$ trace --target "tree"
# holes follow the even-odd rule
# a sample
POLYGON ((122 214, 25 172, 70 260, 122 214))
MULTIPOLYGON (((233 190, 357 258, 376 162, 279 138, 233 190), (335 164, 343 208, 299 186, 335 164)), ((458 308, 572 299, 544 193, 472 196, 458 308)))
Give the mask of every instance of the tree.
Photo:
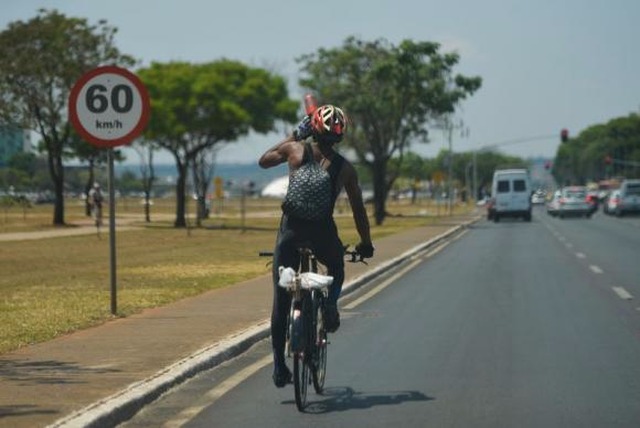
POLYGON ((640 121, 640 115, 632 113, 627 116, 612 119, 606 123, 593 125, 584 130, 566 143, 559 146, 553 166, 553 175, 558 182, 564 184, 584 184, 591 180, 597 181, 607 178, 609 174, 616 176, 631 178, 640 176, 640 121), (611 161, 611 165, 607 165, 605 161, 608 156, 611 161))
POLYGON ((288 98, 285 80, 262 69, 249 67, 239 62, 224 59, 196 65, 183 62, 153 63, 150 67, 139 71, 139 75, 147 87, 151 100, 152 113, 144 138, 171 152, 176 162, 178 177, 176 185, 176 212, 175 227, 186 227, 185 210, 186 183, 188 168, 196 159, 202 151, 212 150, 215 146, 236 140, 253 130, 259 133, 266 133, 273 130, 276 121, 283 120, 291 123, 295 122, 299 102, 288 98))
POLYGON ((354 150, 360 162, 366 165, 371 172, 374 190, 374 213, 376 224, 381 224, 386 216, 385 205, 388 193, 398 175, 399 170, 390 170, 388 163, 393 156, 397 156, 401 166, 404 153, 413 141, 428 142, 427 125, 444 114, 453 113, 460 102, 481 87, 481 78, 453 75, 453 68, 459 61, 458 53, 440 53, 438 43, 405 41, 396 46, 383 39, 365 42, 353 37, 348 37, 341 48, 323 49, 299 58, 304 76, 300 81, 301 86, 317 92, 322 100, 343 106, 352 120, 350 132, 346 144, 354 150))
POLYGON ((150 212, 151 202, 151 193, 156 177, 153 162, 154 154, 157 148, 152 142, 134 142, 133 147, 139 155, 140 161, 140 171, 141 175, 140 180, 144 197, 144 206, 145 220, 147 223, 151 222, 150 212))
POLYGON ((120 54, 114 43, 115 28, 108 26, 106 21, 99 21, 97 25, 89 25, 85 19, 67 17, 59 12, 41 9, 36 17, 26 22, 18 21, 10 23, 7 29, 0 33, 0 124, 9 124, 38 132, 42 138, 41 147, 47 154, 49 171, 54 187, 55 199, 53 219, 53 225, 64 225, 64 177, 63 158, 68 155, 71 127, 67 115, 67 106, 70 90, 82 74, 100 65, 109 64, 126 66, 135 63, 131 57, 120 54))

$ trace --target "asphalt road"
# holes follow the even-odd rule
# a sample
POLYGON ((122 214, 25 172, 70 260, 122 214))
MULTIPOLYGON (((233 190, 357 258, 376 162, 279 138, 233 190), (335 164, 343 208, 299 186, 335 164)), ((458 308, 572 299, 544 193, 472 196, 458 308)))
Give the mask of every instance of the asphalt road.
POLYGON ((424 257, 371 287, 380 286, 370 297, 343 302, 341 330, 331 338, 326 394, 320 396, 310 392, 310 404, 305 413, 296 411, 292 387, 276 390, 272 384, 268 342, 263 342, 233 361, 207 372, 167 394, 123 426, 252 427, 392 427, 640 427, 640 302, 632 296, 640 296, 640 218, 618 219, 597 215, 591 219, 554 219, 536 209, 532 223, 506 220, 496 224, 482 221, 437 253, 424 257))

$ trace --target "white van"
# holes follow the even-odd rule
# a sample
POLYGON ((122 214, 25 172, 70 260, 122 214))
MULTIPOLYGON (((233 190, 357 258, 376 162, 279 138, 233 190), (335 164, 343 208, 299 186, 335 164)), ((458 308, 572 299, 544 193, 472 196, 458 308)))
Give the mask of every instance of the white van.
POLYGON ((531 221, 531 186, 529 174, 526 169, 504 169, 494 171, 492 186, 492 211, 489 215, 496 223, 503 217, 521 217, 526 221, 531 221))

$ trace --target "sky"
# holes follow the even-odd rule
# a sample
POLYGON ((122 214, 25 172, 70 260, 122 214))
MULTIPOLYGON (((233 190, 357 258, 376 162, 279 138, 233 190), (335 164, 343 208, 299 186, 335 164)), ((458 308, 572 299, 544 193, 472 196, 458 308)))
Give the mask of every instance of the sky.
MULTIPOLYGON (((451 144, 454 152, 496 147, 505 153, 523 157, 554 156, 560 143, 560 130, 566 128, 573 137, 587 128, 640 110, 640 0, 448 0, 325 0, 318 2, 287 0, 180 0, 0 0, 0 32, 12 21, 32 19, 40 8, 55 9, 68 16, 86 18, 91 25, 102 19, 118 29, 116 44, 121 52, 134 56, 146 67, 152 62, 185 61, 195 63, 212 61, 223 58, 238 60, 255 67, 264 67, 285 77, 289 83, 290 96, 302 100, 303 92, 297 85, 299 70, 295 59, 323 48, 340 47, 348 36, 368 41, 384 38, 395 45, 406 39, 439 42, 443 52, 458 51, 461 60, 453 72, 483 78, 482 88, 460 105, 456 118, 464 125, 460 132, 454 132, 451 144)), ((282 137, 276 133, 267 135, 250 135, 226 146, 218 153, 218 162, 252 163, 282 137)), ((430 143, 413 144, 411 150, 429 158, 449 146, 442 131, 432 129, 430 143)), ((137 156, 132 152, 128 158, 137 163, 137 156)), ((160 159, 172 160, 166 153, 160 159)))

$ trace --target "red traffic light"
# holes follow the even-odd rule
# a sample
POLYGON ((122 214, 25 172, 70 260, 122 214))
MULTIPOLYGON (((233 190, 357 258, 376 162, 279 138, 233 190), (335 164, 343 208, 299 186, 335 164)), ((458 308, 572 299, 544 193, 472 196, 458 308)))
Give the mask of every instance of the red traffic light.
POLYGON ((562 129, 560 133, 561 141, 563 143, 567 142, 569 138, 569 131, 566 129, 562 129))
POLYGON ((546 161, 548 162, 545 162, 544 166, 545 170, 550 170, 552 165, 550 161, 546 161))
POLYGON ((607 155, 606 157, 605 155, 604 161, 606 165, 611 165, 613 160, 611 157, 612 156, 607 155))

